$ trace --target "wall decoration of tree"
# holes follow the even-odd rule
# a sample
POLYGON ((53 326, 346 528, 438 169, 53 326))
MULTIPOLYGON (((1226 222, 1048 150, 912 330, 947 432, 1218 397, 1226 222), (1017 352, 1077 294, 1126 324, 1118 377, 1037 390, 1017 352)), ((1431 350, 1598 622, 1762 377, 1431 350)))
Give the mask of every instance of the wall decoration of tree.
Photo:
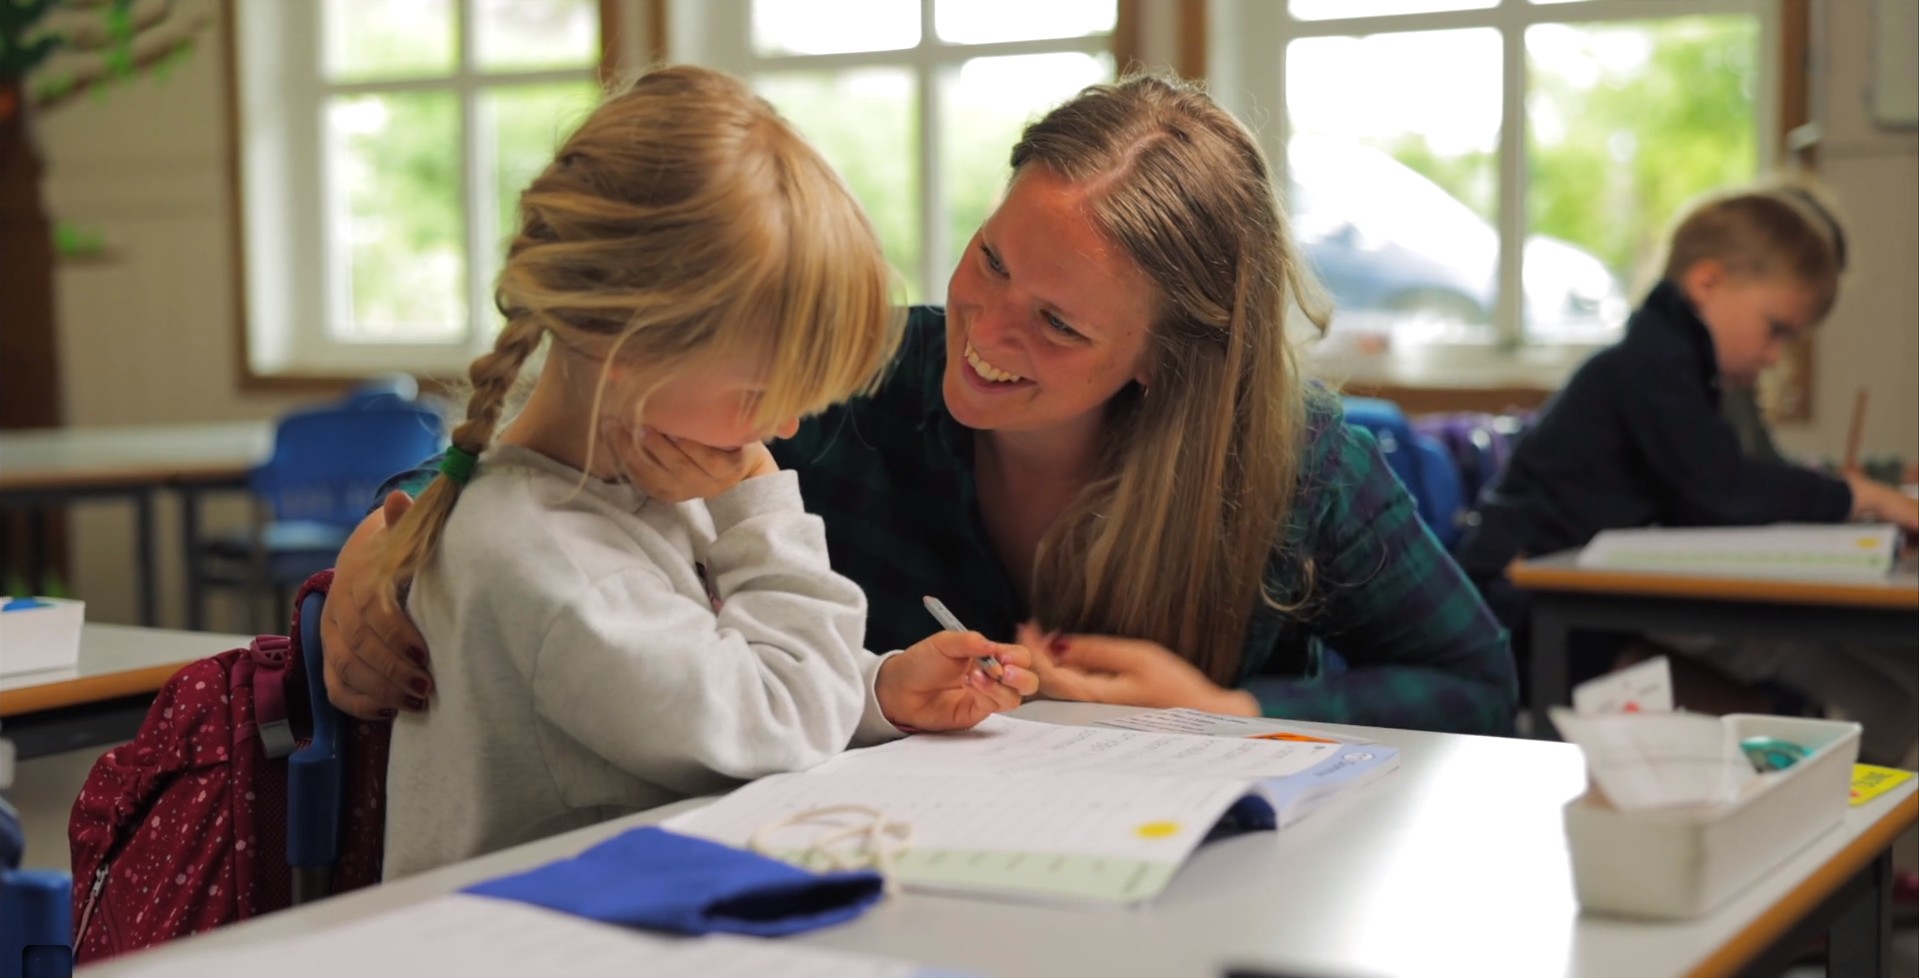
POLYGON ((82 95, 148 73, 160 72, 191 48, 195 35, 212 19, 203 6, 185 12, 175 0, 0 0, 0 428, 35 427, 59 424, 61 415, 53 281, 54 235, 42 201, 42 164, 32 128, 37 117, 71 103, 82 95))

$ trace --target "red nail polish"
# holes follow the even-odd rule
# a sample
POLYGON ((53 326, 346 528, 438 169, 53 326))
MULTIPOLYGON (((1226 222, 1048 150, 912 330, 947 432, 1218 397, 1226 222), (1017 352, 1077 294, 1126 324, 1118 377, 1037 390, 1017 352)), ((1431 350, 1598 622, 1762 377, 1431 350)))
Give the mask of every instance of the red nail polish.
POLYGON ((423 712, 426 708, 426 703, 423 699, 416 697, 407 697, 404 701, 405 708, 413 712, 423 712))
POLYGON ((396 718, 397 711, 391 708, 383 708, 378 711, 378 716, 384 720, 390 720, 396 718))
POLYGON ((427 680, 416 677, 409 680, 407 684, 410 689, 415 693, 421 696, 426 695, 429 691, 429 686, 427 680))
POLYGON ((1062 637, 1056 637, 1049 642, 1048 650, 1055 654, 1060 654, 1066 652, 1069 644, 1066 639, 1062 637))
POLYGON ((416 647, 409 647, 406 652, 408 658, 417 665, 424 667, 428 664, 428 658, 427 654, 423 649, 416 647))

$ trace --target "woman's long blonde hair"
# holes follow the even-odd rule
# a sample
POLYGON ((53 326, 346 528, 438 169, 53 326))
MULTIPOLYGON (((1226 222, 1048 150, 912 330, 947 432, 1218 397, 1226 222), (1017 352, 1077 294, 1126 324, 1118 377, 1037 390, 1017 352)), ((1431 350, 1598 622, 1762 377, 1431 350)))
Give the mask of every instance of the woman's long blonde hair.
MULTIPOLYGON (((492 444, 508 395, 529 359, 548 335, 571 349, 632 366, 639 394, 682 368, 730 357, 752 357, 765 364, 765 388, 752 411, 760 426, 819 410, 873 386, 892 357, 903 321, 891 295, 893 280, 874 230, 856 200, 825 161, 772 108, 735 77, 694 66, 651 69, 607 95, 520 197, 519 226, 496 285, 496 303, 507 320, 492 351, 472 362, 466 416, 450 433, 453 446, 476 455, 492 444)), ((442 474, 429 486, 390 537, 383 564, 385 594, 392 598, 431 557, 462 486, 442 474)), ((600 405, 609 371, 602 368, 592 402, 600 405)))
MULTIPOLYGON (((1251 132, 1192 83, 1146 74, 1090 88, 1028 127, 1011 155, 1015 172, 1038 165, 1092 189, 1091 208, 1098 230, 1122 248, 1155 285, 1160 295, 1144 365, 1148 386, 1122 392, 1108 408, 1101 473, 1043 538, 1036 558, 1034 609, 1044 628, 1150 639, 1180 653, 1221 684, 1235 684, 1250 617, 1262 601, 1279 606, 1265 573, 1295 496, 1307 405, 1285 324, 1296 301, 1317 330, 1326 326, 1318 290, 1295 250, 1263 156, 1251 132)), ((1310 580, 1310 562, 1297 569, 1310 580)))

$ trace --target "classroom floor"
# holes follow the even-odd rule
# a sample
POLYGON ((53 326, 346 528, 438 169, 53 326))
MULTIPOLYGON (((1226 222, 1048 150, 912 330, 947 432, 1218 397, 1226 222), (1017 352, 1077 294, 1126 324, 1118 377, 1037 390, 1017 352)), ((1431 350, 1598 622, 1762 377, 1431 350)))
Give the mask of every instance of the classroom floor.
MULTIPOLYGON (((25 862, 26 867, 68 870, 66 827, 70 807, 99 751, 81 751, 30 760, 19 765, 14 786, 6 794, 20 812, 26 839, 25 862)), ((1919 975, 1919 930, 1907 929, 1894 935, 1891 975, 1919 975)), ((1919 830, 1910 830, 1895 844, 1894 859, 1899 866, 1919 866, 1919 830)), ((1782 978, 1824 978, 1826 971, 1823 964, 1794 967, 1782 978)))

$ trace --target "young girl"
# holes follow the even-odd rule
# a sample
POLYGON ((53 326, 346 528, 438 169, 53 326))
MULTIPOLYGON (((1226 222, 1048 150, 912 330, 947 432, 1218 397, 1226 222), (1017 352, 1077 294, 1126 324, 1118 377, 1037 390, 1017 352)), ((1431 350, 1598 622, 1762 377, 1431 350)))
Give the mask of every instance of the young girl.
MULTIPOLYGON (((866 604, 859 587, 830 570, 821 522, 803 510, 795 476, 776 467, 761 440, 793 433, 798 418, 872 385, 897 344, 899 317, 889 302, 889 273, 871 225, 825 163, 772 109, 730 76, 686 67, 652 71, 601 104, 521 197, 521 223, 496 289, 506 323, 493 349, 471 366, 472 395, 439 475, 389 536, 380 585, 398 595, 438 655, 436 709, 395 725, 388 776, 386 871, 388 879, 828 758, 859 734, 879 660, 861 650, 866 604), (545 343, 548 352, 524 409, 496 440, 504 402, 527 360, 545 343), (622 481, 601 429, 646 428, 633 481, 622 481), (632 482, 679 487, 677 504, 646 496, 632 482)), ((967 726, 1036 685, 1023 655, 970 635, 909 651, 919 659, 893 673, 922 680, 894 714, 923 726, 967 726), (985 687, 971 656, 998 655, 1007 686, 985 687)), ((876 709, 865 734, 893 731, 876 709)))

